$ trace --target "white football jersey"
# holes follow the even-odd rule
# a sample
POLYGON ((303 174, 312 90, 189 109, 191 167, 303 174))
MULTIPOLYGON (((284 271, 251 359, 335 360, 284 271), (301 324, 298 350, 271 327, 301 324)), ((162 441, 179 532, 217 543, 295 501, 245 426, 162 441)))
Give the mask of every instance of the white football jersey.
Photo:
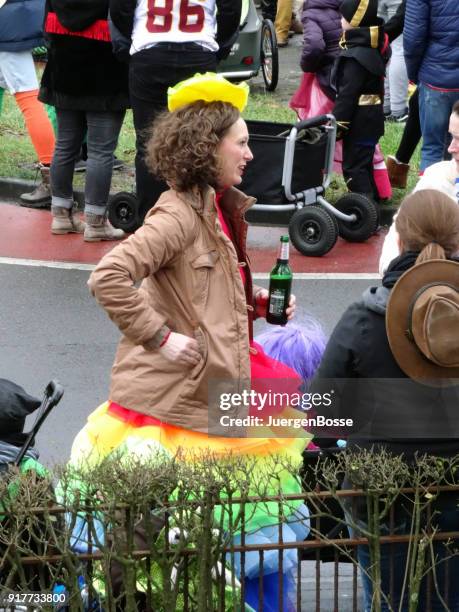
POLYGON ((216 29, 216 0, 139 0, 135 12, 130 53, 132 54, 161 42, 191 42, 198 43, 213 51, 219 50, 215 39, 216 29))

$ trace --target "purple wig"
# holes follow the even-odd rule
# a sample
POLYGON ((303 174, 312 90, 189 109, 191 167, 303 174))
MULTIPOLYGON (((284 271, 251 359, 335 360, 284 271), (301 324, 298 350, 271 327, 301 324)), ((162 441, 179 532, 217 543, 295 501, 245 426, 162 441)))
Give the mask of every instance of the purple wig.
POLYGON ((289 323, 285 326, 277 326, 265 331, 255 338, 269 356, 281 362, 295 370, 306 384, 311 380, 320 363, 326 344, 326 337, 319 323, 311 317, 301 319, 301 324, 295 324, 289 323))

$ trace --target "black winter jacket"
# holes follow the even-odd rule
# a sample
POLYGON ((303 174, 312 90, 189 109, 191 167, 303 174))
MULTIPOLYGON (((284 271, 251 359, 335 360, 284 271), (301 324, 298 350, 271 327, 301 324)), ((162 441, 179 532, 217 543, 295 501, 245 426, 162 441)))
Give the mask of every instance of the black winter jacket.
POLYGON ((384 95, 384 84, 385 66, 388 55, 388 47, 385 43, 384 33, 382 27, 375 29, 362 27, 344 31, 340 43, 341 50, 334 67, 332 75, 332 81, 337 93, 335 105, 333 112, 338 123, 340 134, 345 137, 352 137, 359 144, 366 146, 374 146, 384 133, 384 118, 382 102, 384 95), (359 100, 362 95, 379 97, 379 104, 362 105, 359 100))
POLYGON ((332 385, 335 396, 332 405, 325 416, 337 418, 353 418, 355 426, 349 433, 349 446, 369 447, 381 445, 398 454, 403 452, 408 459, 416 452, 445 456, 459 454, 459 387, 451 387, 445 390, 414 383, 401 370, 392 354, 387 337, 385 323, 386 307, 392 286, 400 275, 413 265, 418 253, 407 253, 392 262, 383 280, 383 286, 368 288, 360 300, 349 307, 336 326, 329 340, 320 365, 311 386, 311 392, 326 392, 332 385))
MULTIPOLYGON (((39 96, 41 101, 62 109, 92 111, 123 111, 129 106, 128 82, 128 65, 118 61, 113 53, 111 42, 77 35, 52 33, 46 35, 49 47, 47 64, 42 79, 39 96)), ((108 0, 47 0, 46 15, 50 12, 56 14, 61 24, 74 33, 84 30, 98 20, 107 21, 108 13, 108 0)))

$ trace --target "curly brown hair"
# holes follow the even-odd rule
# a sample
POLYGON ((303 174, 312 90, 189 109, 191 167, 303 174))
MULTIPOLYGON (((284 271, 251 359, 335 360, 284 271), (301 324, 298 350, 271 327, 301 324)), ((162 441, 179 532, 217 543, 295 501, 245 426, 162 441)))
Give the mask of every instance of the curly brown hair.
POLYGON ((426 189, 412 193, 405 197, 401 205, 395 221, 395 226, 405 250, 421 252, 416 263, 431 259, 444 259, 451 256, 459 250, 459 206, 452 198, 437 190, 426 189))
POLYGON ((196 101, 171 113, 167 112, 162 114, 153 122, 147 143, 145 160, 147 165, 155 175, 163 179, 177 191, 186 191, 195 186, 202 187, 209 185, 216 187, 220 168, 217 152, 217 146, 230 128, 240 117, 239 110, 229 103, 196 101))

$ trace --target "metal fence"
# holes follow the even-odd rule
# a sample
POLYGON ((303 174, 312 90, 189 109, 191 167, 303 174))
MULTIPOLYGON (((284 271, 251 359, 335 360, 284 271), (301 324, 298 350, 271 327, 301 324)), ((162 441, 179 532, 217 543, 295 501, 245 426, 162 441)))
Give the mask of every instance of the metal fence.
MULTIPOLYGON (((239 504, 239 541, 216 530, 212 517, 219 500, 191 500, 179 510, 169 501, 152 513, 149 507, 80 503, 70 510, 54 504, 26 508, 22 502, 22 514, 15 505, 4 504, 0 535, 0 587, 4 609, 22 609, 6 606, 8 594, 34 592, 66 592, 66 610, 97 610, 206 611, 247 610, 248 581, 244 580, 249 557, 253 567, 253 553, 258 557, 256 577, 251 580, 252 604, 255 583, 257 604, 250 609, 285 611, 356 611, 364 609, 357 549, 369 544, 381 562, 381 551, 387 549, 388 571, 370 566, 371 579, 379 583, 382 574, 390 588, 374 599, 374 610, 381 609, 382 603, 393 605, 401 570, 395 561, 401 543, 411 550, 406 573, 405 594, 410 597, 415 593, 424 610, 430 610, 433 602, 440 595, 446 610, 450 609, 451 588, 458 578, 451 566, 456 563, 459 531, 438 531, 436 526, 443 507, 457 508, 459 485, 425 488, 400 488, 392 500, 388 491, 366 490, 311 491, 302 495, 233 498, 231 504, 239 504), (278 504, 279 512, 277 526, 273 527, 273 542, 250 544, 244 529, 246 505, 267 502, 278 504), (285 505, 304 501, 309 510, 311 532, 305 541, 289 542, 284 539, 285 505), (74 552, 78 546, 71 539, 79 520, 85 529, 79 544, 84 540, 87 552, 74 552), (363 507, 366 513, 365 526, 371 533, 370 538, 354 533, 363 507), (275 551, 277 569, 268 575, 265 570, 267 557, 275 551), (400 529, 400 514, 406 512, 410 529, 402 533, 400 529), (295 567, 290 556, 286 573, 288 551, 296 552, 295 567)), ((44 604, 31 609, 55 609, 44 604)), ((413 602, 402 609, 417 610, 413 602)))

